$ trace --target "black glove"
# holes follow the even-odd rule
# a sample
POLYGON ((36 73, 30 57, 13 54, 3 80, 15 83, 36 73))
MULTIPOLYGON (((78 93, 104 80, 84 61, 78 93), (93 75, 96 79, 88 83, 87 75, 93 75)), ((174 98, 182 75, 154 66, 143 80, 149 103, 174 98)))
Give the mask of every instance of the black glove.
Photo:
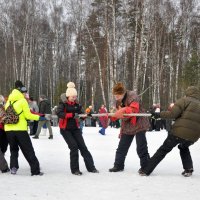
POLYGON ((92 117, 92 114, 90 113, 87 114, 88 117, 92 117))
POLYGON ((75 116, 72 118, 77 119, 79 118, 79 114, 77 113, 72 114, 75 116))
POLYGON ((155 119, 159 119, 160 117, 160 113, 155 113, 155 119))

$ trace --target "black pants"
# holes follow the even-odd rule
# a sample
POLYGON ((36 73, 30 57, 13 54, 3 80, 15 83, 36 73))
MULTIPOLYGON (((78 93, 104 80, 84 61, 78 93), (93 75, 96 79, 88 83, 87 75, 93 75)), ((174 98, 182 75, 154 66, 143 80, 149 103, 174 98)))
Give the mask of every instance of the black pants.
POLYGON ((4 130, 0 129, 0 148, 3 154, 7 151, 8 143, 8 142, 6 134, 4 130))
POLYGON ((29 122, 30 131, 30 135, 35 135, 37 131, 38 125, 38 121, 33 121, 29 122))
MULTIPOLYGON (((124 169, 124 164, 126 156, 128 152, 130 146, 133 140, 134 136, 134 135, 130 135, 122 134, 116 153, 115 159, 114 166, 121 169, 124 169)), ((137 152, 137 153, 140 159, 140 164, 141 168, 145 167, 149 159, 149 155, 148 151, 147 142, 145 134, 145 132, 140 132, 135 135, 136 138, 137 152)))
POLYGON ((61 133, 68 146, 70 150, 70 164, 71 172, 73 173, 78 170, 79 170, 79 149, 84 160, 86 167, 88 171, 91 171, 95 169, 94 162, 92 156, 88 150, 85 143, 80 129, 70 130, 62 130, 61 128, 61 133))
POLYGON ((193 144, 193 142, 189 141, 176 137, 173 135, 169 134, 163 144, 152 157, 149 161, 147 166, 143 168, 143 171, 148 175, 152 172, 165 156, 178 144, 179 144, 178 147, 180 151, 180 155, 182 162, 183 168, 187 170, 188 169, 193 169, 193 164, 189 149, 189 146, 193 144))
POLYGON ((31 168, 31 173, 34 174, 38 174, 40 171, 39 163, 34 151, 30 138, 27 131, 8 131, 6 132, 8 141, 10 146, 10 151, 11 155, 10 160, 10 168, 12 168, 14 167, 18 169, 19 167, 18 160, 18 156, 19 146, 24 156, 28 162, 31 168))

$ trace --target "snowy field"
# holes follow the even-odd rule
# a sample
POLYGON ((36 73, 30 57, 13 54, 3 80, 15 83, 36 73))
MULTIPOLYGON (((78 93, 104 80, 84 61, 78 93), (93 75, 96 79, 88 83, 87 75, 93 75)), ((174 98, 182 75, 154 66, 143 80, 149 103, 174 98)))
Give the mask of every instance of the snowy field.
MULTIPOLYGON (((49 141, 48 136, 40 136, 39 140, 32 140, 35 150, 41 166, 41 170, 46 174, 43 176, 30 176, 30 168, 20 151, 19 162, 20 167, 17 175, 5 174, 0 174, 0 200, 150 200, 188 200, 190 199, 195 200, 199 199, 200 175, 200 146, 198 142, 190 148, 193 159, 195 172, 192 177, 186 178, 180 175, 183 170, 182 167, 178 149, 177 147, 170 153, 166 157, 149 177, 142 177, 137 174, 139 167, 139 160, 136 151, 135 139, 129 150, 125 165, 125 169, 123 172, 113 173, 108 172, 109 168, 113 167, 114 158, 119 139, 118 138, 119 129, 107 128, 105 137, 97 133, 100 128, 84 127, 84 138, 89 150, 93 156, 96 167, 100 172, 99 174, 93 174, 86 171, 81 155, 80 158, 80 169, 84 174, 80 176, 71 175, 69 164, 69 151, 67 145, 59 133, 59 129, 54 127, 54 139, 49 141)), ((162 143, 166 137, 166 133, 164 130, 159 132, 147 132, 147 137, 150 154, 152 155, 162 143)), ((6 154, 6 158, 9 162, 9 150, 6 154)))

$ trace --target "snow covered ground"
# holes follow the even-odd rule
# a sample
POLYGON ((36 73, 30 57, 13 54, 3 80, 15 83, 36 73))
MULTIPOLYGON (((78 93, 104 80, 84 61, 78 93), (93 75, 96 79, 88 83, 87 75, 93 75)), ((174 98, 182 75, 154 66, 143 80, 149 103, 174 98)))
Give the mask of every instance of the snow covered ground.
MULTIPOLYGON (((19 163, 20 167, 17 175, 5 174, 0 174, 0 199, 3 200, 147 200, 151 199, 156 200, 186 200, 191 199, 195 200, 199 199, 200 173, 200 146, 198 142, 191 147, 191 152, 193 159, 195 172, 192 177, 186 178, 181 176, 182 167, 178 149, 176 148, 170 153, 166 157, 149 177, 140 177, 137 173, 139 167, 139 160, 136 151, 135 139, 129 150, 125 165, 125 169, 123 172, 113 173, 108 172, 108 169, 112 167, 114 162, 115 152, 119 141, 118 137, 119 129, 107 128, 105 137, 97 133, 100 128, 84 127, 84 138, 89 150, 93 156, 96 167, 100 172, 99 174, 93 174, 86 171, 81 155, 80 158, 80 169, 84 174, 80 176, 71 175, 69 164, 69 151, 67 145, 59 133, 59 129, 54 126, 54 139, 49 141, 48 136, 40 136, 40 140, 32 140, 36 154, 39 160, 42 170, 46 174, 43 176, 30 176, 30 169, 28 164, 20 152, 19 163)), ((166 133, 164 130, 159 132, 147 132, 147 137, 150 155, 152 155, 162 143, 166 137, 166 133)), ((9 150, 6 154, 6 158, 9 162, 9 150)))

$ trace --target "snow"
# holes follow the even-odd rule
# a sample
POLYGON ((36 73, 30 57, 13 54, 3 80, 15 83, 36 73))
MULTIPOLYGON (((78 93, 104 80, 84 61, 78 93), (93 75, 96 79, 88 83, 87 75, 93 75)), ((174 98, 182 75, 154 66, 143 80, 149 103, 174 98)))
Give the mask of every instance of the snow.
MULTIPOLYGON (((99 127, 84 127, 83 135, 88 148, 94 159, 96 167, 100 172, 99 174, 94 174, 87 172, 82 158, 80 155, 80 169, 84 174, 80 176, 71 175, 69 164, 69 150, 57 127, 53 127, 54 135, 54 140, 48 140, 48 135, 44 136, 40 136, 39 140, 32 140, 36 154, 39 160, 41 167, 41 171, 45 172, 44 176, 30 176, 30 169, 28 164, 20 152, 19 161, 20 166, 17 175, 5 174, 0 174, 0 189, 1 193, 0 200, 113 200, 147 200, 151 199, 156 200, 179 200, 199 199, 200 173, 200 169, 199 165, 200 157, 200 153, 199 141, 190 148, 193 159, 195 172, 192 177, 186 178, 180 175, 183 170, 179 154, 178 148, 174 148, 158 166, 154 171, 150 177, 142 177, 137 174, 139 167, 139 159, 136 152, 135 139, 130 148, 126 160, 124 172, 112 173, 108 172, 109 168, 113 167, 115 152, 119 141, 118 137, 119 129, 111 128, 107 128, 105 136, 98 134, 99 127)), ((167 134, 165 130, 158 132, 147 132, 147 137, 150 155, 152 155, 163 142, 167 134)), ((6 154, 6 158, 9 162, 9 150, 6 154)))

